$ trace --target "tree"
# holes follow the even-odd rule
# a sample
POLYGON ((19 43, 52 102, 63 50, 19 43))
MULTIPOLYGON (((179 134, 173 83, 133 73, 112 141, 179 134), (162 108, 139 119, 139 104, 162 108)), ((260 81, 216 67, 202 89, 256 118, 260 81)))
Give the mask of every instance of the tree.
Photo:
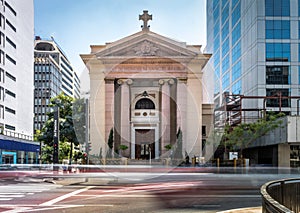
POLYGON ((179 159, 179 160, 183 159, 182 150, 182 131, 179 127, 177 134, 176 133, 177 143, 175 151, 174 156, 175 159, 179 159))
MULTIPOLYGON (((73 118, 73 107, 74 99, 62 93, 57 96, 51 99, 49 106, 50 107, 58 106, 59 110, 59 126, 60 132, 59 137, 60 135, 59 148, 59 160, 61 161, 68 156, 71 164, 73 153, 73 145, 78 146, 79 144, 74 125, 75 120, 73 118)), ((54 120, 54 112, 52 111, 47 113, 48 119, 45 123, 41 131, 35 135, 36 139, 44 144, 42 148, 42 157, 41 155, 42 162, 53 162, 52 156, 53 154, 53 142, 54 120)))
POLYGON ((121 151, 121 157, 124 153, 122 152, 128 149, 128 146, 121 144, 119 147, 119 148, 121 151))
POLYGON ((114 140, 113 138, 114 136, 113 132, 113 128, 111 128, 109 135, 108 142, 108 146, 109 148, 106 155, 107 158, 112 158, 112 152, 114 140))
POLYGON ((248 146, 259 138, 265 135, 271 131, 281 126, 282 122, 282 120, 277 118, 283 117, 284 113, 273 114, 271 113, 267 114, 265 118, 261 119, 260 118, 257 122, 251 123, 242 123, 235 127, 232 127, 228 125, 227 124, 225 128, 224 139, 225 144, 226 142, 226 147, 229 147, 229 149, 238 150, 240 150, 241 158, 243 157, 243 150, 248 147, 248 146))

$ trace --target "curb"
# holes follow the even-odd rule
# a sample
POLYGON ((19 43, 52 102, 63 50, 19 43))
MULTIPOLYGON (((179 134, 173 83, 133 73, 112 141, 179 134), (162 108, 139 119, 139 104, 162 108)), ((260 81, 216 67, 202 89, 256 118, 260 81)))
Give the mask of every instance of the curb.
POLYGON ((245 208, 235 209, 229 210, 218 212, 216 213, 261 213, 262 211, 262 207, 252 207, 250 208, 245 208))

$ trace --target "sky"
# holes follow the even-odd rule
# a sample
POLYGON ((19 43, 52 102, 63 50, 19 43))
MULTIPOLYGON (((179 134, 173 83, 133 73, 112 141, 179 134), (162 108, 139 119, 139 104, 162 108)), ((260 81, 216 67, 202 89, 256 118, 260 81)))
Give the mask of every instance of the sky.
POLYGON ((84 73, 85 67, 79 55, 90 53, 90 45, 101 44, 108 42, 112 42, 135 33, 141 30, 142 21, 138 20, 139 15, 143 13, 143 10, 148 10, 152 17, 152 21, 148 22, 151 31, 176 40, 184 42, 191 45, 198 44, 206 46, 206 16, 205 12, 206 6, 206 0, 34 0, 35 24, 35 36, 50 39, 52 36, 66 54, 74 69, 79 73, 84 73))

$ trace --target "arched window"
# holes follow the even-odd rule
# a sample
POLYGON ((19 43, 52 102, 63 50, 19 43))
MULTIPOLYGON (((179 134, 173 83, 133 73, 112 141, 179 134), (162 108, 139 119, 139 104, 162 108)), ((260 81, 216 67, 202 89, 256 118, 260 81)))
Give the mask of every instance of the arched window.
POLYGON ((155 109, 155 105, 154 104, 150 99, 146 98, 143 98, 138 101, 137 102, 135 106, 135 109, 155 109))

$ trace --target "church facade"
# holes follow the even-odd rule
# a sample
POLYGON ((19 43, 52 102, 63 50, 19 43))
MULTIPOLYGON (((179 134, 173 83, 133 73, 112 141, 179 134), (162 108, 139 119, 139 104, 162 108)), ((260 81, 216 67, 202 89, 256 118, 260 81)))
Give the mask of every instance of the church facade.
POLYGON ((208 132, 212 122, 212 104, 203 104, 202 70, 211 55, 201 53, 200 45, 190 46, 183 42, 179 42, 150 31, 147 21, 153 18, 145 11, 139 18, 145 22, 141 31, 111 43, 103 45, 91 45, 91 53, 80 55, 89 70, 90 84, 90 97, 89 101, 90 111, 90 130, 91 154, 98 154, 101 148, 103 156, 109 151, 108 140, 112 129, 114 133, 113 150, 125 157, 132 159, 160 159, 171 155, 169 148, 178 146, 177 134, 180 128, 182 135, 182 154, 187 153, 191 156, 202 156, 204 131, 208 132))

